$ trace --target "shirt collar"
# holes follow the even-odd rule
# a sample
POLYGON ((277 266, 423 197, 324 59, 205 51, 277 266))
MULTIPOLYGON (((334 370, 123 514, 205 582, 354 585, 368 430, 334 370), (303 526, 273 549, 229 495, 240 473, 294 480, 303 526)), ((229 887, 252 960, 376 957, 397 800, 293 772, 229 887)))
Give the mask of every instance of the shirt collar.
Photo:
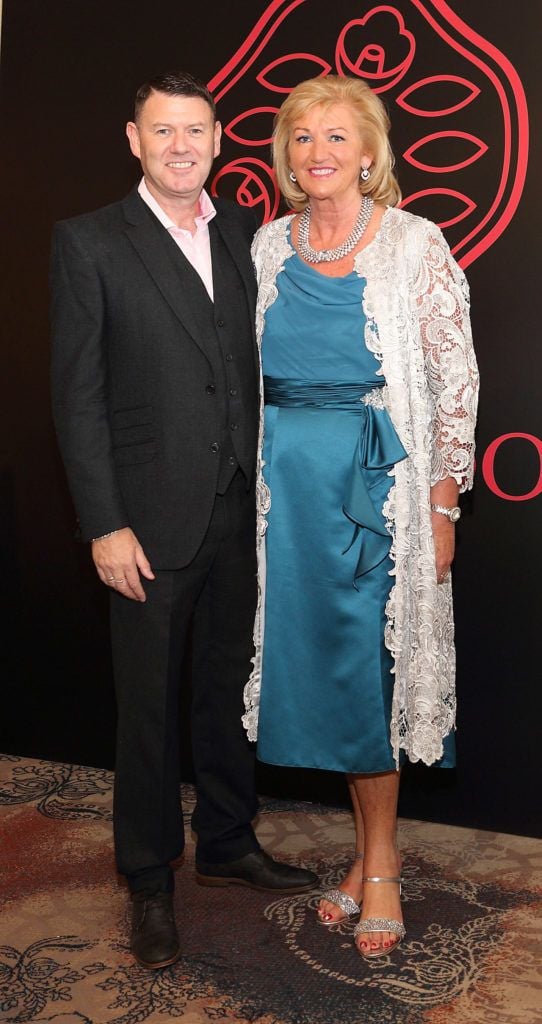
MULTIPOLYGON (((138 192, 141 197, 158 219, 163 226, 169 231, 173 229, 180 230, 170 217, 163 209, 148 189, 143 176, 138 186, 138 192)), ((216 214, 216 209, 206 191, 202 190, 199 200, 199 211, 195 219, 197 228, 204 227, 216 214)))

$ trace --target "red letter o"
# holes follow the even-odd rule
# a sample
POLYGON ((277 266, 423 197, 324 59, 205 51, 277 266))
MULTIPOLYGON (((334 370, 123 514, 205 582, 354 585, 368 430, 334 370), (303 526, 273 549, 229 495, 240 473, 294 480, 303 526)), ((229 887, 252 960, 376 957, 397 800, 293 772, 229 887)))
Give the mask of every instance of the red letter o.
POLYGON ((502 435, 494 440, 488 447, 484 455, 482 463, 482 474, 487 485, 497 496, 510 501, 525 501, 535 497, 542 493, 542 440, 530 434, 518 432, 502 435), (531 442, 535 447, 538 453, 540 465, 539 478, 534 488, 529 492, 523 495, 510 495, 503 491, 497 484, 494 473, 494 462, 496 453, 502 443, 513 438, 522 438, 531 442))

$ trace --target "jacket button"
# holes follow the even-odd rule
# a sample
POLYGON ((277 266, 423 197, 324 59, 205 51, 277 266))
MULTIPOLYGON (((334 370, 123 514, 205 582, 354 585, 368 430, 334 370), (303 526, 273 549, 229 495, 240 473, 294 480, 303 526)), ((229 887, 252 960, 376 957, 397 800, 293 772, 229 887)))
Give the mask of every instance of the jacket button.
POLYGON ((238 392, 237 389, 238 388, 233 387, 229 389, 229 392, 230 396, 236 396, 238 392))
POLYGON ((228 457, 228 461, 229 465, 233 466, 237 464, 236 460, 233 456, 229 456, 231 457, 228 457))
POLYGON ((216 391, 216 386, 213 384, 208 384, 205 388, 205 392, 209 395, 214 395, 216 391))
POLYGON ((237 423, 231 423, 230 425, 230 429, 233 431, 239 428, 237 423))
POLYGON ((221 319, 220 318, 217 322, 217 326, 219 327, 223 327, 224 325, 224 321, 221 319))
POLYGON ((212 442, 209 446, 209 450, 213 453, 218 453, 220 449, 220 444, 217 442, 212 442))
POLYGON ((233 361, 233 356, 231 353, 227 353, 225 359, 226 357, 226 361, 229 362, 233 361))

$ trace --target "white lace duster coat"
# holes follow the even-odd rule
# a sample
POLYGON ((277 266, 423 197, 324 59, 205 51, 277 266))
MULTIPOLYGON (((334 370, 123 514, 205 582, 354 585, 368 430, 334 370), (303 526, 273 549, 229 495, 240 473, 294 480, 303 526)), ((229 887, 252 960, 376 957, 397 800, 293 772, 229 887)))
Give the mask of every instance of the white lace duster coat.
MULTIPOLYGON (((366 318, 365 343, 379 360, 385 380, 382 399, 409 458, 397 464, 390 474, 395 477, 383 513, 392 539, 391 556, 395 564, 395 577, 386 610, 385 643, 394 657, 395 677, 391 724, 391 743, 397 764, 401 747, 411 760, 431 764, 442 756, 444 738, 455 725, 455 662, 453 614, 450 576, 437 586, 430 506, 430 486, 445 477, 454 477, 463 492, 472 486, 474 439, 478 378, 470 331, 468 287, 464 275, 452 257, 440 230, 431 222, 395 208, 387 208, 376 238, 355 257, 355 271, 367 281, 362 302, 366 318)), ((254 637, 256 650, 253 671, 246 686, 244 723, 250 739, 256 739, 261 675, 265 587, 265 543, 266 517, 272 498, 262 476, 263 390, 257 489, 258 516, 259 598, 254 637)), ((258 279, 257 334, 261 345, 265 312, 277 297, 276 279, 293 250, 287 235, 289 216, 261 227, 254 240, 253 255, 258 279)))

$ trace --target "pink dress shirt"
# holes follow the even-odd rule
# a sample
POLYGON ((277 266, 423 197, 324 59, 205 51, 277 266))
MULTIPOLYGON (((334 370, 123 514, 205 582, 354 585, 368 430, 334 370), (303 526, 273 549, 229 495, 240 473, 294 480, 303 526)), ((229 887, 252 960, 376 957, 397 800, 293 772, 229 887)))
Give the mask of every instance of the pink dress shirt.
POLYGON ((150 192, 143 177, 140 182, 138 188, 139 195, 170 234, 198 274, 203 282, 211 301, 214 301, 210 240, 208 223, 216 214, 216 210, 208 194, 202 189, 199 201, 199 214, 195 217, 196 230, 194 236, 189 230, 177 227, 150 192))

